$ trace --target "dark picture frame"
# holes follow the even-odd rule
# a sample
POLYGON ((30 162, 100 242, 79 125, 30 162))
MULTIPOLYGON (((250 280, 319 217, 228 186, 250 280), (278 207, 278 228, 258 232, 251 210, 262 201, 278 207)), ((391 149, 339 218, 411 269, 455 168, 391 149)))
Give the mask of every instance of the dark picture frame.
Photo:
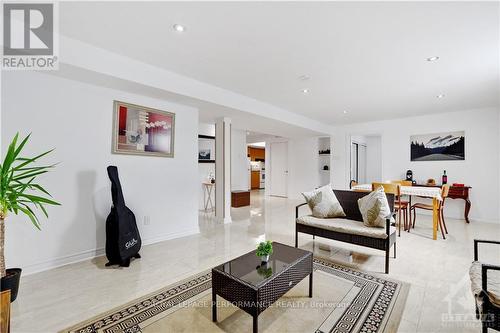
POLYGON ((202 135, 198 135, 198 163, 215 163, 215 136, 202 135))
POLYGON ((449 131, 451 132, 434 133, 418 135, 414 135, 410 137, 410 158, 412 162, 419 161, 461 161, 465 160, 465 131, 449 131))

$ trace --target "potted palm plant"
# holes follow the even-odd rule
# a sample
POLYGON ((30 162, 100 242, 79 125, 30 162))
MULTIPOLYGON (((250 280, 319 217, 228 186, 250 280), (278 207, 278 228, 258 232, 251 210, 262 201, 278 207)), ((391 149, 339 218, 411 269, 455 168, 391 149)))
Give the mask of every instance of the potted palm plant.
POLYGON ((59 205, 59 203, 50 199, 50 194, 36 181, 38 176, 48 172, 54 165, 39 166, 35 165, 42 157, 49 154, 52 150, 47 151, 34 157, 25 157, 21 155, 22 152, 31 135, 26 136, 21 142, 18 142, 19 134, 17 133, 10 144, 4 158, 1 162, 0 167, 0 262, 1 290, 11 290, 11 301, 16 300, 21 272, 21 268, 6 269, 4 253, 5 229, 5 221, 9 213, 18 214, 26 216, 36 228, 40 230, 40 226, 39 219, 36 214, 36 210, 40 210, 48 218, 46 205, 59 205))

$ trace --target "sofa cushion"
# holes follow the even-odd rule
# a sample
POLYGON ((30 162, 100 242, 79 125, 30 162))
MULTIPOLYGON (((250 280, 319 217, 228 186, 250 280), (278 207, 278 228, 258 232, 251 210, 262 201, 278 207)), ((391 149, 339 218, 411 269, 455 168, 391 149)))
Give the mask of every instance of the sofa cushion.
POLYGON ((304 192, 302 193, 311 210, 314 217, 321 218, 346 217, 343 210, 341 205, 335 195, 330 185, 324 186, 309 192, 304 192))
MULTIPOLYGON (((363 197, 358 200, 358 204, 363 220, 364 225, 368 227, 377 227, 381 228, 385 227, 386 223, 386 218, 391 215, 391 211, 383 187, 378 188, 369 194, 363 197)), ((394 222, 392 215, 391 217, 391 222, 394 222)))
POLYGON ((488 270, 487 275, 487 293, 484 293, 482 289, 482 262, 474 261, 471 266, 469 271, 471 283, 471 288, 474 296, 475 296, 479 306, 482 304, 485 294, 493 305, 500 307, 500 271, 496 270, 488 270))
MULTIPOLYGON (((341 233, 357 235, 369 237, 374 238, 386 239, 387 237, 386 230, 382 228, 373 228, 365 226, 362 222, 357 221, 343 218, 331 218, 327 219, 323 218, 317 218, 311 215, 308 215, 297 218, 297 223, 310 226, 324 229, 341 233)), ((396 227, 390 227, 390 235, 396 231, 396 227)))

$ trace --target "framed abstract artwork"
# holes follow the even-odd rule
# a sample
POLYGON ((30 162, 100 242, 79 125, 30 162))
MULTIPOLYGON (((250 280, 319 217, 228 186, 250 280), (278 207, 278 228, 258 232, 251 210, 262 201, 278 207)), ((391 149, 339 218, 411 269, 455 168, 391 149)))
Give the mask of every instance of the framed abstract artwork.
POLYGON ((465 160, 465 131, 458 131, 456 132, 449 132, 420 135, 415 135, 410 137, 411 145, 411 161, 433 161, 456 160, 465 160))
POLYGON ((127 154, 153 156, 168 157, 174 157, 175 117, 174 113, 164 111, 114 100, 113 145, 112 152, 118 154, 127 154))
POLYGON ((202 135, 198 135, 198 162, 201 163, 215 163, 215 137, 213 136, 202 135))

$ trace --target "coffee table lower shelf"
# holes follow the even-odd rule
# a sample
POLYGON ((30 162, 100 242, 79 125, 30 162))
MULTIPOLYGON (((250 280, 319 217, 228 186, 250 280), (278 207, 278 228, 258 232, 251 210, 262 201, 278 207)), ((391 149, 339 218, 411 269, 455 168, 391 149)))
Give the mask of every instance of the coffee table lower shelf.
POLYGON ((291 264, 284 270, 278 274, 272 276, 261 284, 256 286, 241 280, 227 273, 212 268, 212 318, 213 322, 217 322, 217 295, 218 295, 248 313, 253 317, 253 332, 258 333, 258 316, 265 310, 306 277, 309 276, 309 297, 312 297, 313 283, 313 255, 310 253, 291 264))

